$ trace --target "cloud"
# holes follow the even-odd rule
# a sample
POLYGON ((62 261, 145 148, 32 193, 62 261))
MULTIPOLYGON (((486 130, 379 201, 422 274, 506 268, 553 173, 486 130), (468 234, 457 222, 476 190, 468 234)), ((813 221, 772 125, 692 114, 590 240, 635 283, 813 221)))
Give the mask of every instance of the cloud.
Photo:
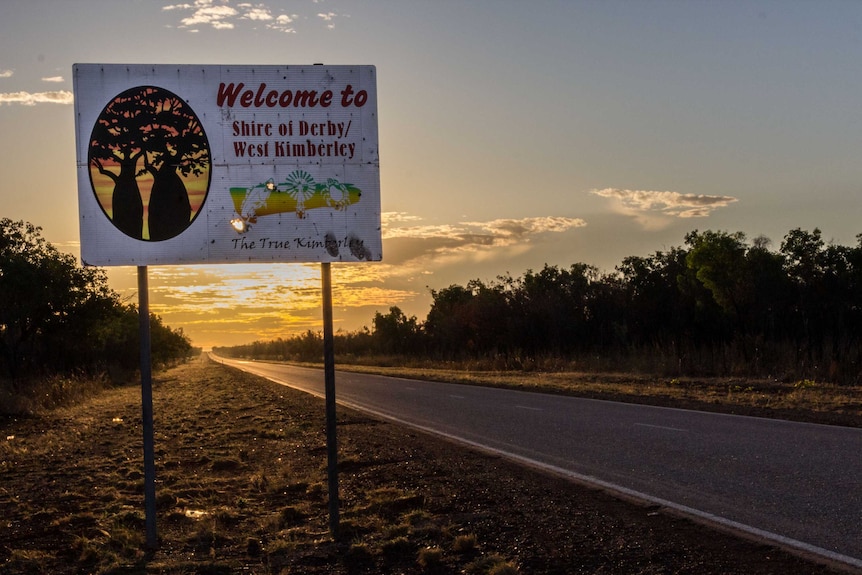
POLYGON ((180 27, 187 28, 199 25, 210 26, 217 30, 226 29, 234 29, 234 24, 229 20, 239 14, 237 10, 233 8, 227 3, 221 2, 216 5, 213 0, 197 0, 193 3, 176 4, 163 6, 162 11, 169 11, 178 10, 187 11, 192 10, 194 14, 180 20, 180 27))
POLYGON ((436 237, 471 236, 478 233, 487 235, 502 243, 507 243, 513 239, 523 239, 528 236, 548 232, 561 232, 572 228, 587 225, 582 219, 552 216, 512 219, 498 219, 486 221, 470 221, 452 224, 398 227, 396 223, 421 221, 422 218, 401 212, 386 212, 381 218, 385 228, 383 234, 384 238, 405 237, 417 237, 421 238, 436 237))
POLYGON ((415 222, 423 220, 420 216, 411 215, 405 212, 383 212, 381 215, 381 222, 384 227, 394 226, 399 223, 406 222, 415 222))
POLYGON ((292 24, 300 17, 296 14, 283 14, 276 17, 274 23, 267 24, 267 28, 287 33, 294 33, 296 32, 292 24))
POLYGON ((226 30, 235 29, 237 21, 247 21, 264 23, 267 29, 288 33, 296 33, 292 25, 299 17, 295 14, 283 14, 275 16, 271 8, 265 3, 258 3, 240 2, 232 6, 230 0, 196 0, 192 3, 169 4, 162 7, 162 11, 174 11, 191 12, 191 15, 180 19, 179 28, 187 28, 189 32, 199 32, 199 26, 208 26, 218 30, 226 30))
POLYGON ((334 19, 338 14, 331 12, 326 13, 318 13, 317 16, 324 20, 327 24, 327 29, 335 29, 335 24, 334 19))
POLYGON ((15 73, 11 70, 4 70, 0 69, 0 78, 8 78, 10 77, 15 73))
POLYGON ((41 79, 43 82, 54 83, 61 83, 65 81, 63 76, 55 76, 51 77, 44 77, 41 79))
POLYGON ((499 219, 486 222, 465 222, 465 225, 472 225, 480 227, 494 234, 504 238, 522 238, 526 236, 549 232, 562 232, 572 228, 587 225, 582 219, 550 216, 518 219, 499 219))
POLYGON ((64 91, 52 91, 35 93, 25 92, 16 92, 0 93, 0 105, 7 104, 18 104, 28 106, 34 106, 38 104, 48 103, 53 104, 63 104, 68 105, 73 103, 73 93, 69 91, 64 91))
MULTIPOLYGON (((235 264, 227 266, 160 266, 151 268, 149 273, 150 309, 173 327, 181 326, 193 338, 195 345, 245 343, 259 339, 266 340, 320 330, 321 280, 319 264, 287 264, 283 265, 235 264)), ((348 315, 353 315, 353 321, 367 321, 375 309, 396 305, 416 297, 415 291, 394 286, 387 281, 395 268, 386 268, 376 263, 334 266, 332 272, 333 299, 338 311, 336 321, 342 325, 348 315)), ((135 268, 113 268, 109 273, 125 287, 116 286, 122 297, 137 297, 135 268)))
POLYGON ((469 262, 522 253, 531 249, 533 242, 547 234, 559 233, 587 225, 583 219, 551 216, 514 219, 498 219, 486 221, 469 221, 452 224, 398 226, 400 222, 413 224, 417 218, 401 213, 383 215, 384 228, 383 235, 388 262, 409 266, 411 262, 427 268, 430 260, 449 265, 460 261, 469 262))
POLYGON ((645 227, 652 229, 664 228, 672 218, 691 218, 708 217, 714 210, 725 207, 739 200, 731 196, 716 196, 696 194, 681 194, 677 192, 663 191, 627 190, 611 188, 590 190, 591 194, 611 199, 615 201, 620 212, 634 217, 645 227))
POLYGON ((242 17, 244 19, 259 21, 269 21, 274 19, 269 8, 262 4, 258 5, 244 4, 239 4, 238 7, 243 10, 242 17))
MULTIPOLYGON (((332 266, 332 284, 336 326, 351 330, 366 324, 377 310, 396 306, 425 306, 428 277, 448 267, 507 258, 527 251, 537 244, 568 230, 586 225, 582 219, 561 217, 506 218, 433 225, 424 224, 422 218, 405 212, 386 212, 381 215, 384 232, 384 261, 332 266)), ((244 343, 286 337, 320 329, 321 281, 319 264, 234 264, 229 266, 155 266, 149 271, 150 311, 161 316, 169 326, 181 326, 198 346, 244 343)), ((137 286, 134 267, 111 268, 112 285, 125 297, 135 297, 137 286)))

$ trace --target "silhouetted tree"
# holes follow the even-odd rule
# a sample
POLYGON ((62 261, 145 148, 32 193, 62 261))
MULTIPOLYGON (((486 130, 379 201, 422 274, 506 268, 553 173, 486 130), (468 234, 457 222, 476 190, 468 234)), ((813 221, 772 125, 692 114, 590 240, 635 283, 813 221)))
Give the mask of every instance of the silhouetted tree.
POLYGON ((471 305, 473 294, 467 288, 453 284, 446 288, 431 291, 433 301, 425 322, 425 331, 433 350, 445 356, 454 357, 462 357, 466 354, 472 353, 476 343, 475 323, 471 314, 471 305))
MULTIPOLYGON (((123 304, 116 293, 108 287, 106 274, 100 268, 80 267, 75 257, 60 252, 41 236, 41 229, 33 225, 4 218, 0 222, 0 351, 0 375, 15 378, 29 373, 87 371, 103 369, 109 364, 120 364, 124 367, 135 367, 139 361, 138 317, 135 307, 123 304)), ((151 320, 154 337, 152 348, 155 363, 186 357, 191 351, 190 342, 184 334, 162 325, 161 320, 154 316, 151 320)))
POLYGON ((103 175, 111 179, 114 184, 112 199, 112 220, 115 226, 128 236, 138 239, 143 239, 143 202, 137 180, 139 173, 138 163, 145 154, 144 143, 145 129, 151 122, 151 114, 141 106, 139 89, 132 89, 121 94, 109 103, 97 120, 90 138, 89 163, 103 175), (115 165, 120 168, 115 172, 115 165))
POLYGON ((114 182, 113 201, 113 223, 130 237, 143 239, 143 207, 138 178, 148 172, 153 178, 148 207, 147 223, 149 240, 158 241, 176 236, 189 226, 192 212, 188 193, 181 175, 202 174, 209 168, 210 156, 206 136, 198 119, 188 105, 169 91, 154 87, 137 87, 123 92, 108 104, 97 120, 90 140, 89 163, 114 182))
POLYGON ((391 306, 388 314, 376 313, 373 319, 373 335, 379 350, 384 353, 406 354, 420 351, 419 340, 421 335, 416 316, 407 317, 397 306, 391 306))
MULTIPOLYGON (((372 352, 411 354, 424 351, 432 356, 456 359, 515 357, 526 359, 612 357, 657 372, 679 375, 740 375, 798 377, 857 383, 862 374, 862 233, 852 248, 825 243, 818 229, 811 232, 796 229, 788 233, 777 252, 771 251, 769 239, 759 235, 749 242, 743 232, 693 231, 685 235, 685 245, 646 256, 625 257, 614 273, 601 275, 593 266, 577 262, 567 269, 548 265, 538 272, 528 270, 520 277, 504 276, 489 284, 478 279, 431 292, 432 303, 424 324, 395 307, 374 316, 374 334, 356 334, 355 341, 373 339, 376 346, 352 347, 372 352)), ((527 365, 516 360, 505 365, 527 365)))
POLYGON ((146 137, 147 151, 144 165, 154 178, 148 208, 149 239, 158 241, 176 236, 190 224, 191 208, 188 192, 180 175, 200 174, 208 167, 209 155, 206 137, 198 119, 184 102, 174 95, 164 91, 159 91, 148 95, 146 101, 154 112, 154 120, 146 137))

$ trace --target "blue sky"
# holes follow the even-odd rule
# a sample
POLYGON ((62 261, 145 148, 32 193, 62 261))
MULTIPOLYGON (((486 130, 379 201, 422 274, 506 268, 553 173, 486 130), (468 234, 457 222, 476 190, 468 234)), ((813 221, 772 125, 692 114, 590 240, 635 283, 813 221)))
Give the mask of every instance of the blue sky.
MULTIPOLYGON (((183 3, 155 0, 6 0, 0 7, 0 215, 40 225, 47 240, 77 255, 79 238, 71 71, 74 63, 263 64, 369 64, 377 66, 383 250, 382 263, 333 265, 335 327, 347 330, 370 326, 374 313, 396 305, 424 320, 430 301, 429 290, 554 265, 585 262, 609 272, 627 256, 648 254, 683 244, 685 233, 697 229, 737 231, 770 237, 775 250, 789 230, 821 228, 825 239, 853 246, 861 227, 862 143, 862 3, 846 1, 463 1, 203 1, 183 3)), ((318 265, 151 266, 151 306, 171 326, 184 328, 198 346, 238 343, 320 329, 318 265)), ((109 268, 112 286, 134 297, 135 269, 109 268)))

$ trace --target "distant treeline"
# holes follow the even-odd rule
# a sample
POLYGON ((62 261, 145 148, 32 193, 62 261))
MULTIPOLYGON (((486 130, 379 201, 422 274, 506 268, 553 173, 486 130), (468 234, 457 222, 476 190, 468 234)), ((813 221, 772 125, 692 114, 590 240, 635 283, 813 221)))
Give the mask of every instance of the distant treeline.
MULTIPOLYGON (((854 248, 825 243, 818 228, 811 232, 795 229, 786 234, 777 252, 770 249, 770 241, 761 236, 749 242, 742 232, 693 231, 685 236, 685 245, 645 257, 629 256, 611 273, 602 273, 591 265, 577 263, 566 269, 547 265, 538 272, 529 270, 520 277, 502 276, 491 282, 477 280, 432 291, 433 303, 423 323, 395 308, 373 317, 373 330, 335 335, 336 360, 374 355, 422 357, 438 360, 493 360, 488 365, 515 369, 547 364, 550 357, 587 369, 622 371, 633 370, 675 376, 739 376, 802 379, 858 384, 862 370, 862 233, 854 248)), ((320 335, 309 331, 301 336, 219 350, 235 356, 319 361, 322 351, 320 335)))
MULTIPOLYGON (((136 306, 124 302, 107 284, 104 269, 80 266, 72 255, 61 253, 41 236, 41 229, 31 224, 4 218, 0 220, 0 379, 10 381, 55 374, 94 375, 108 371, 119 373, 136 370, 140 361, 139 317, 136 306)), ((190 342, 180 329, 174 330, 164 325, 158 316, 150 315, 153 364, 158 365, 189 356, 193 350, 190 342)))

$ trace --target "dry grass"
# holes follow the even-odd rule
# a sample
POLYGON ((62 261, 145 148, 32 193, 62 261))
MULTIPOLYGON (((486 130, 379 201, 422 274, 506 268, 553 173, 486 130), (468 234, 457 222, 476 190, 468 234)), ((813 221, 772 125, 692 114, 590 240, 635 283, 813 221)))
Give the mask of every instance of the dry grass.
MULTIPOLYGON (((430 512, 425 496, 405 487, 377 483, 357 484, 349 479, 388 464, 394 457, 384 455, 382 464, 374 464, 374 455, 356 450, 348 432, 341 439, 342 506, 339 538, 329 532, 323 412, 316 399, 201 360, 197 363, 175 368, 157 379, 154 392, 156 440, 159 549, 154 553, 145 552, 139 392, 133 387, 109 389, 86 402, 32 416, 0 420, 6 435, 0 443, 0 510, 4 523, 4 537, 0 544, 0 569, 4 574, 55 573, 233 573, 246 568, 255 573, 374 573, 413 568, 422 572, 450 572, 467 559, 450 550, 455 539, 447 516, 430 512)), ((349 431, 378 424, 367 419, 340 417, 349 431)))
MULTIPOLYGON (((763 545, 752 543, 522 467, 342 409, 338 413, 341 520, 337 538, 329 530, 323 401, 240 372, 201 359, 159 374, 154 393, 159 548, 154 553, 145 550, 141 442, 140 392, 134 387, 108 389, 85 402, 33 416, 0 419, 0 570, 4 575, 49 574, 295 574, 464 573, 507 575, 519 573, 698 573, 702 575, 801 573, 824 575, 833 571, 763 545)), ((535 374, 563 386, 569 385, 564 374, 535 374)), ((818 387, 799 386, 798 393, 807 395, 818 387)), ((510 385, 535 385, 513 379, 510 385)))
POLYGON ((337 369, 346 371, 474 385, 490 386, 529 391, 705 410, 783 418, 793 420, 862 427, 862 387, 827 384, 806 380, 787 382, 732 378, 697 379, 693 378, 670 378, 614 373, 594 373, 571 371, 489 371, 472 369, 470 364, 452 365, 448 368, 357 365, 338 365, 337 369))

